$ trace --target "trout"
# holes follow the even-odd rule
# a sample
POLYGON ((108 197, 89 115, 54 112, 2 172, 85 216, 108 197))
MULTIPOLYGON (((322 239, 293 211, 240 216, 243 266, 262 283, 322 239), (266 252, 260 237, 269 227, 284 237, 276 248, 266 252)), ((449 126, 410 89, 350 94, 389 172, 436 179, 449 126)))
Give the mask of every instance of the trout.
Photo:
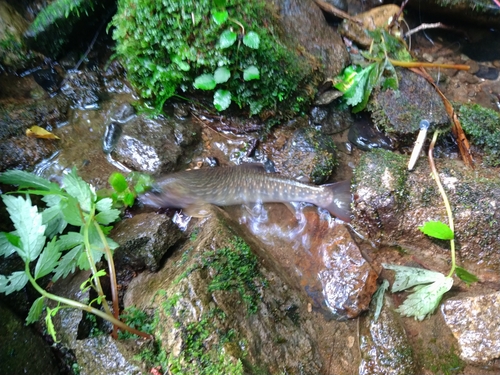
POLYGON ((344 221, 349 222, 351 213, 350 208, 351 200, 350 185, 349 180, 320 186, 304 183, 281 176, 276 173, 266 173, 262 167, 250 164, 230 167, 218 167, 185 171, 173 173, 157 179, 150 190, 141 196, 140 200, 143 204, 159 208, 178 208, 187 209, 188 213, 207 204, 213 204, 219 206, 227 206, 240 204, 278 202, 284 203, 295 202, 307 202, 327 210, 333 215, 344 221))

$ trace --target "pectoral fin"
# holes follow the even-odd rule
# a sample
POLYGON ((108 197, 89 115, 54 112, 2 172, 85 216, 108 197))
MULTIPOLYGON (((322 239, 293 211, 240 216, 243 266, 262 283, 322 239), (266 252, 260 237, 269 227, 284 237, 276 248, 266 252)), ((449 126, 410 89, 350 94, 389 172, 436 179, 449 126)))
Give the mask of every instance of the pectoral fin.
POLYGON ((209 216, 210 214, 210 204, 206 203, 195 203, 197 204, 192 204, 183 209, 183 213, 189 216, 197 218, 204 218, 209 216))

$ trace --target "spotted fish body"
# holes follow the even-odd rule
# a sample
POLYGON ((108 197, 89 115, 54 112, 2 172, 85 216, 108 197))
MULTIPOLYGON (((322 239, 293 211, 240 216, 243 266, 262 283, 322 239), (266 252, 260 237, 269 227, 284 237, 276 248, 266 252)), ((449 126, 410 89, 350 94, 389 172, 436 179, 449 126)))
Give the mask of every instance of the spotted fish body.
POLYGON ((345 221, 350 221, 350 208, 351 198, 349 181, 345 181, 333 184, 318 186, 299 182, 279 175, 275 173, 267 173, 261 168, 243 165, 234 167, 221 167, 201 169, 173 173, 157 179, 152 190, 144 194, 140 199, 144 204, 157 207, 186 208, 200 206, 207 203, 222 206, 226 206, 249 203, 287 202, 307 202, 328 210, 331 214, 345 221))

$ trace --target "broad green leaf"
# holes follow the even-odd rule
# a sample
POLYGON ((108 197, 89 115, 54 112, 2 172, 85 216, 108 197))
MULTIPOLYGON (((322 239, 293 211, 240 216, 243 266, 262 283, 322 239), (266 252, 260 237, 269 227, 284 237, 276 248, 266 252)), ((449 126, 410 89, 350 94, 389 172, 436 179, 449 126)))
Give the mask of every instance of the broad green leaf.
POLYGON ((42 212, 42 222, 46 227, 45 232, 45 236, 50 239, 56 235, 62 233, 68 224, 64 217, 63 213, 60 206, 53 206, 46 209, 42 212))
POLYGON ((214 95, 214 99, 213 103, 215 107, 218 111, 222 111, 226 109, 230 106, 231 102, 231 93, 227 90, 217 90, 214 95))
POLYGON ((40 295, 33 303, 26 319, 26 324, 30 324, 38 321, 43 311, 45 301, 45 297, 41 296, 40 295))
POLYGON ((90 268, 90 263, 86 252, 82 252, 79 256, 76 262, 77 267, 82 270, 89 270, 90 268))
POLYGON ((365 84, 363 91, 363 96, 361 102, 354 106, 352 110, 353 113, 357 113, 365 109, 372 91, 375 86, 379 83, 380 73, 380 64, 375 63, 371 65, 374 66, 369 70, 368 77, 365 84))
POLYGON ((225 48, 229 48, 231 46, 236 42, 237 38, 237 34, 234 32, 230 30, 226 30, 220 35, 219 42, 220 48, 225 49, 225 48))
POLYGON ((35 270, 34 276, 35 280, 47 275, 54 271, 58 263, 59 259, 61 255, 58 244, 55 237, 51 240, 53 241, 48 242, 45 248, 41 253, 36 265, 35 270))
POLYGON ((440 221, 429 221, 424 223, 424 225, 419 228, 423 233, 431 237, 444 240, 451 240, 454 238, 454 234, 450 227, 446 224, 440 221))
POLYGON ((384 300, 384 296, 386 291, 389 287, 389 283, 388 281, 384 279, 382 283, 378 288, 376 292, 373 294, 372 301, 375 305, 374 319, 375 323, 378 319, 380 315, 383 306, 384 300))
POLYGON ((19 251, 17 247, 11 243, 7 237, 8 233, 2 232, 0 232, 0 256, 8 257, 8 256, 19 251))
POLYGON ((392 287, 392 291, 393 293, 405 290, 419 284, 426 284, 441 280, 445 276, 438 272, 412 267, 394 265, 384 264, 383 265, 384 268, 395 271, 395 280, 392 287))
POLYGON ((75 232, 68 232, 67 234, 60 236, 58 240, 57 239, 57 244, 61 252, 62 251, 63 251, 71 249, 78 245, 83 245, 83 236, 81 233, 75 232))
POLYGON ((228 13, 226 9, 219 10, 215 8, 211 10, 212 16, 213 19, 216 24, 219 25, 223 24, 228 18, 228 13))
POLYGON ((69 196, 65 201, 61 202, 61 210, 63 214, 65 221, 72 225, 77 226, 84 226, 84 219, 82 216, 83 213, 80 210, 78 202, 76 198, 69 196))
POLYGON ((402 315, 414 318, 421 321, 428 315, 433 313, 438 306, 443 295, 453 287, 453 279, 440 274, 441 278, 437 279, 432 283, 428 285, 419 285, 415 287, 413 292, 407 298, 397 309, 402 315))
POLYGON ((471 283, 479 281, 478 277, 461 267, 456 266, 455 270, 455 274, 463 281, 468 285, 472 284, 471 283))
POLYGON ((359 66, 351 65, 344 69, 341 75, 336 77, 335 81, 333 86, 343 93, 345 93, 354 83, 355 78, 359 72, 363 69, 359 66))
POLYGON ((42 215, 37 211, 37 207, 31 205, 31 201, 28 195, 26 198, 3 195, 2 198, 19 237, 21 242, 21 246, 17 250, 19 256, 26 262, 30 262, 38 257, 45 243, 45 227, 42 223, 42 215))
POLYGON ((68 252, 62 256, 55 270, 55 273, 52 280, 56 281, 61 278, 65 278, 68 274, 75 271, 77 262, 78 259, 84 250, 83 245, 78 245, 68 252))
POLYGON ((111 186, 116 192, 120 193, 124 191, 128 188, 128 184, 125 178, 122 173, 117 172, 115 172, 110 175, 108 181, 111 186))
POLYGON ((123 198, 123 203, 128 207, 132 207, 134 203, 135 199, 135 195, 131 193, 127 193, 123 198))
POLYGON ((354 78, 354 82, 344 94, 343 97, 348 105, 355 106, 362 102, 366 96, 365 91, 368 85, 370 74, 375 67, 376 63, 372 63, 357 74, 354 78))
POLYGON ((66 190, 72 197, 76 198, 82 210, 86 212, 90 212, 91 206, 92 201, 93 203, 94 197, 89 184, 79 177, 76 172, 76 168, 73 168, 71 172, 64 176, 63 180, 63 184, 66 190))
POLYGON ((58 311, 60 307, 57 307, 53 309, 47 306, 46 311, 46 319, 45 317, 46 327, 48 332, 51 336, 54 342, 58 343, 59 342, 56 337, 56 333, 54 325, 52 320, 52 316, 56 316, 55 315, 58 311))
POLYGON ((231 75, 231 74, 228 68, 226 67, 220 67, 216 69, 214 73, 214 79, 217 84, 224 83, 228 81, 231 75))
POLYGON ((174 63, 183 71, 188 71, 190 70, 190 66, 188 62, 183 60, 179 55, 172 55, 171 58, 174 63))
POLYGON ((88 232, 91 252, 91 256, 94 262, 95 263, 99 262, 104 254, 105 254, 105 246, 102 241, 100 236, 95 226, 93 225, 89 227, 89 234, 88 232))
POLYGON ((25 171, 15 170, 11 170, 5 172, 0 175, 0 183, 15 185, 19 185, 20 188, 33 188, 47 191, 51 191, 57 194, 61 194, 61 189, 58 185, 47 180, 34 174, 25 171))
POLYGON ((254 49, 258 49, 259 48, 260 40, 258 34, 252 31, 249 31, 243 38, 243 44, 250 48, 254 49))
POLYGON ((7 295, 13 292, 21 290, 27 284, 29 280, 27 274, 23 271, 17 271, 12 273, 12 274, 8 276, 0 275, 0 293, 4 293, 7 295))
POLYGON ((245 81, 260 79, 260 74, 258 68, 255 66, 254 65, 247 67, 243 72, 243 77, 245 81))
POLYGON ((198 89, 207 90, 211 90, 215 88, 216 84, 216 82, 213 75, 211 74, 202 74, 196 78, 193 84, 194 87, 198 89))
POLYGON ((96 207, 99 212, 95 217, 96 221, 101 224, 106 225, 116 221, 120 215, 120 211, 111 207, 113 202, 111 198, 105 198, 100 200, 96 203, 96 207))

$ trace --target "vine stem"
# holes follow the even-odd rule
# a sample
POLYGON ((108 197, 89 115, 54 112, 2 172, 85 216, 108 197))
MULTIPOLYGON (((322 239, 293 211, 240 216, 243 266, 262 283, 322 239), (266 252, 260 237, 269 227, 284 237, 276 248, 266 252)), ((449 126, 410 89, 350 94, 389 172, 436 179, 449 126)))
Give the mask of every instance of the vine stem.
MULTIPOLYGON (((454 224, 451 206, 449 200, 445 191, 441 183, 434 161, 433 156, 433 152, 434 148, 439 132, 440 131, 436 130, 433 135, 429 148, 428 153, 429 162, 431 169, 433 177, 437 185, 445 206, 448 218, 450 228, 454 235, 454 224)), ((448 276, 449 278, 454 274, 456 266, 455 241, 454 243, 454 238, 450 240, 451 258, 452 264, 450 272, 448 276)))
POLYGON ((29 262, 26 262, 25 267, 25 271, 28 276, 30 282, 35 289, 44 297, 74 308, 94 314, 104 319, 109 321, 113 324, 119 327, 120 329, 128 331, 133 334, 143 337, 147 339, 152 339, 153 336, 144 332, 140 331, 129 326, 123 322, 113 316, 93 307, 74 300, 52 294, 48 292, 44 289, 38 285, 38 284, 31 274, 29 266, 29 262))

